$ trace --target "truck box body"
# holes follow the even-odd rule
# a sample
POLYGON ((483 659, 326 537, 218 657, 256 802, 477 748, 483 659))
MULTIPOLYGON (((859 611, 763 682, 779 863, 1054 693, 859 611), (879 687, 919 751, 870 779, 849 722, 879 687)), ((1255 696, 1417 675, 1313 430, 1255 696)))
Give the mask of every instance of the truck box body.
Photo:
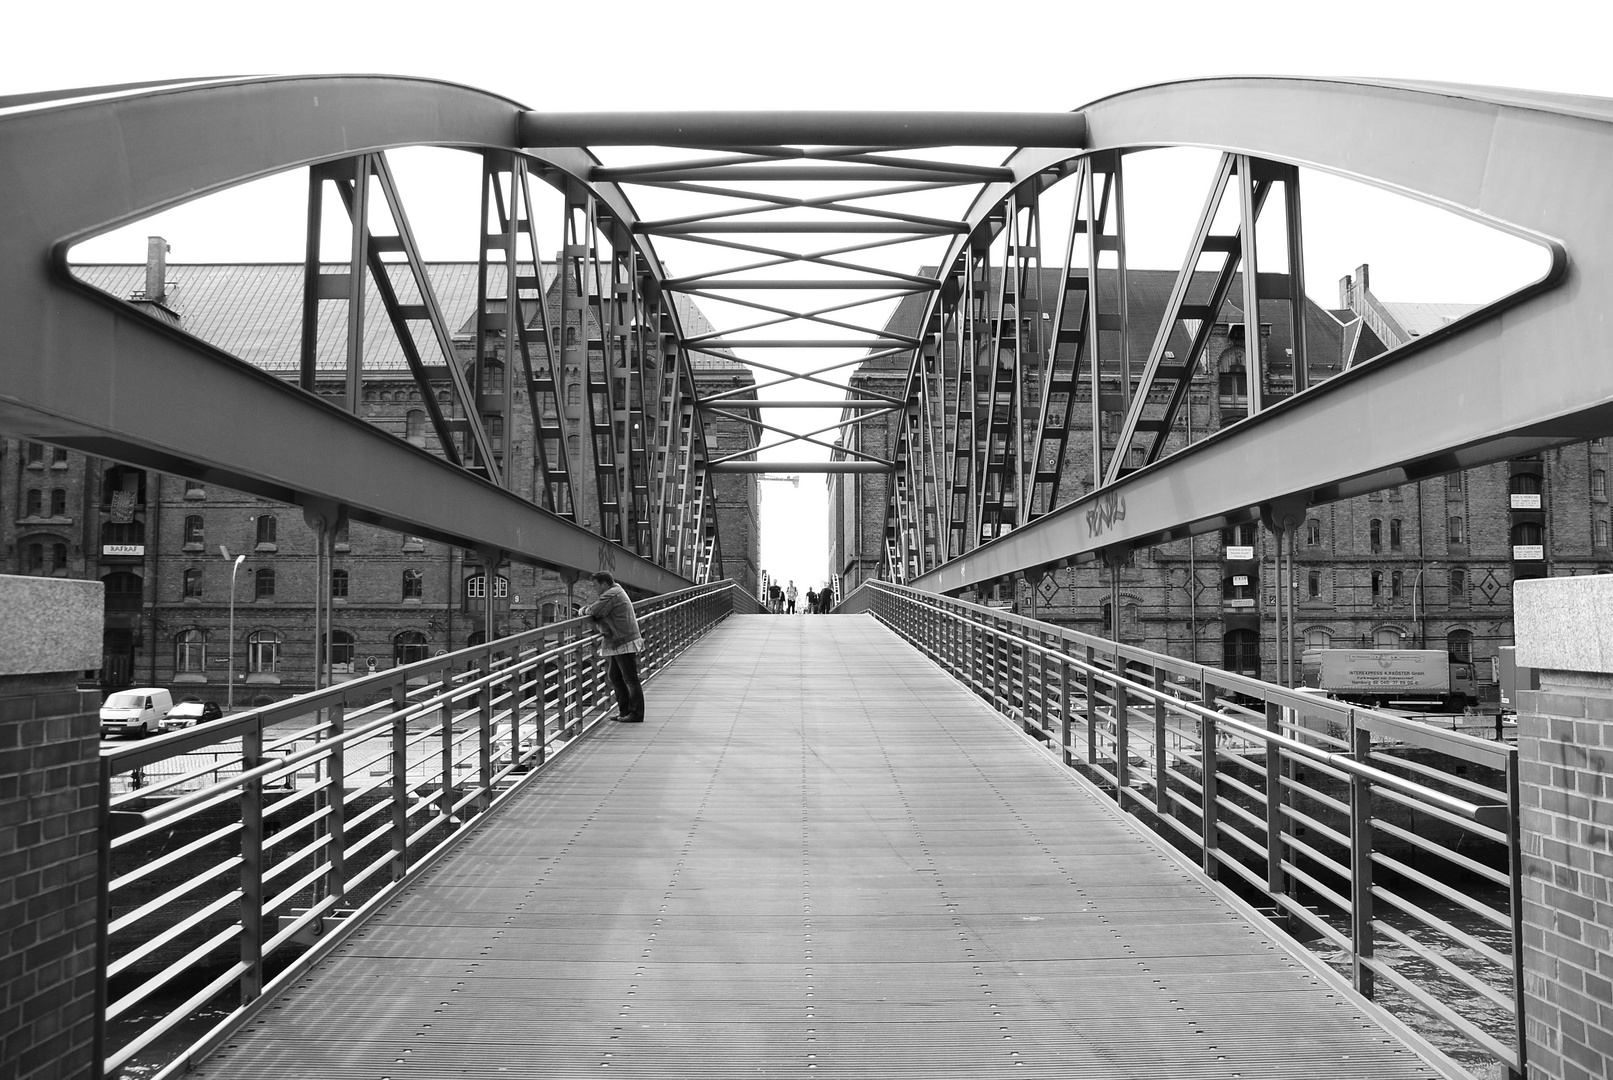
POLYGON ((1441 650, 1377 650, 1321 649, 1307 651, 1307 660, 1313 653, 1317 661, 1317 686, 1331 693, 1390 695, 1448 694, 1451 690, 1451 664, 1447 653, 1441 650))

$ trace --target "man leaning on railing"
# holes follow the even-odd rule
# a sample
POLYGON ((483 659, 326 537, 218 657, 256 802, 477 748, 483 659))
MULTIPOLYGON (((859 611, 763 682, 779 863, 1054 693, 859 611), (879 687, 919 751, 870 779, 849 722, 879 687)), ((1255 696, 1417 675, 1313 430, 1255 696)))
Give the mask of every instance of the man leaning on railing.
POLYGON ((622 586, 615 583, 612 574, 602 571, 593 575, 594 582, 603 590, 594 604, 585 609, 585 614, 598 626, 601 636, 600 654, 610 659, 610 678, 616 693, 619 710, 616 720, 622 722, 643 722, 645 701, 636 658, 644 644, 631 602, 622 586))

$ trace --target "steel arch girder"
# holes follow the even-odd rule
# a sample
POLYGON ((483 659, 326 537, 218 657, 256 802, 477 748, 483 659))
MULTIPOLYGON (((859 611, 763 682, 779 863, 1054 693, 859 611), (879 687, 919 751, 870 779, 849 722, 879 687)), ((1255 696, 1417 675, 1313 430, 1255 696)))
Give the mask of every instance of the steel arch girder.
MULTIPOLYGON (((1414 197, 1535 241, 1549 252, 1550 268, 1538 281, 1407 347, 1344 373, 1148 468, 1106 486, 919 579, 919 587, 946 592, 1064 559, 1088 560, 1109 546, 1155 543, 1217 528, 1227 517, 1275 503, 1331 501, 1600 434, 1613 424, 1613 371, 1596 359, 1607 343, 1598 312, 1613 292, 1613 205, 1601 185, 1613 166, 1613 102, 1578 97, 1446 86, 1274 78, 1204 80, 1150 87, 1099 101, 1086 108, 1091 151, 1177 145, 1206 147, 1317 168, 1414 197), (1429 424, 1428 403, 1449 401, 1460 387, 1459 403, 1429 424), (1326 446, 1327 454, 1304 454, 1307 446, 1326 446), (1542 175, 1559 182, 1547 191, 1542 175)), ((1020 181, 1059 165, 1057 151, 1023 150, 1009 160, 1020 181)), ((982 192, 967 221, 975 227, 1014 184, 1005 181, 982 192)))
MULTIPOLYGON (((653 593, 686 587, 685 578, 621 549, 236 359, 75 281, 66 262, 69 246, 89 235, 211 192, 293 168, 411 145, 515 150, 522 106, 494 95, 447 83, 403 78, 334 76, 193 83, 104 100, 69 101, 0 118, 0 315, 0 427, 145 467, 197 477, 291 504, 312 498, 349 505, 352 519, 463 546, 494 546, 533 563, 586 571, 610 564, 627 586, 653 593)), ((585 151, 558 149, 543 158, 567 173, 594 166, 585 151)), ((631 225, 634 211, 620 191, 606 184, 601 196, 631 225)))

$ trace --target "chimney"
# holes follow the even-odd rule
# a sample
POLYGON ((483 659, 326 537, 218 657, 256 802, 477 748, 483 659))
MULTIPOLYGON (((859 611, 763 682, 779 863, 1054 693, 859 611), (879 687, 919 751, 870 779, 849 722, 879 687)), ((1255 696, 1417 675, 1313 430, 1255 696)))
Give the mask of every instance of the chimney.
POLYGON ((169 246, 163 237, 151 235, 148 239, 144 299, 157 303, 166 303, 166 255, 169 251, 169 246))

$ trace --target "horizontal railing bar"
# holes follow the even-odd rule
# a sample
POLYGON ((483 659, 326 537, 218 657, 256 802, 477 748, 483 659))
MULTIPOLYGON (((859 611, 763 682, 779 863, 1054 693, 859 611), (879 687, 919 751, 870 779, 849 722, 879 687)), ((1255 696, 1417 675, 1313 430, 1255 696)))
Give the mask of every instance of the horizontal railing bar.
POLYGON ((210 845, 240 832, 243 826, 238 822, 232 822, 199 837, 182 846, 151 860, 144 862, 126 874, 112 879, 108 883, 108 893, 113 894, 143 878, 178 862, 210 845))
POLYGON ((225 909, 238 904, 241 897, 240 890, 233 890, 193 913, 185 919, 169 927, 155 937, 147 940, 109 965, 108 976, 114 977, 144 958, 225 909))
POLYGON ((1454 963, 1447 957, 1394 926, 1381 920, 1374 920, 1374 929, 1413 953, 1431 966, 1435 967, 1487 999, 1494 1005, 1510 1013, 1514 1007, 1511 1000, 1471 972, 1454 963))
POLYGON ((188 1020, 194 1011, 211 1000, 226 987, 233 983, 250 968, 245 963, 237 963, 221 973, 195 994, 116 1052, 106 1057, 103 1075, 112 1075, 136 1054, 188 1020))
POLYGON ((1518 1064, 1517 1051, 1495 1039, 1388 964, 1374 957, 1364 957, 1359 961, 1375 974, 1383 977, 1439 1019, 1457 1030, 1487 1053, 1515 1071, 1518 1064))
POLYGON ((185 896, 201 885, 240 867, 242 860, 239 856, 233 856, 221 862, 206 868, 148 901, 117 918, 110 920, 107 929, 109 935, 119 934, 180 898, 185 896))
POLYGON ((1395 824, 1375 817, 1373 821, 1374 828, 1432 856, 1475 875, 1486 878, 1494 884, 1503 887, 1509 886, 1510 875, 1469 857, 1461 853, 1395 824))

